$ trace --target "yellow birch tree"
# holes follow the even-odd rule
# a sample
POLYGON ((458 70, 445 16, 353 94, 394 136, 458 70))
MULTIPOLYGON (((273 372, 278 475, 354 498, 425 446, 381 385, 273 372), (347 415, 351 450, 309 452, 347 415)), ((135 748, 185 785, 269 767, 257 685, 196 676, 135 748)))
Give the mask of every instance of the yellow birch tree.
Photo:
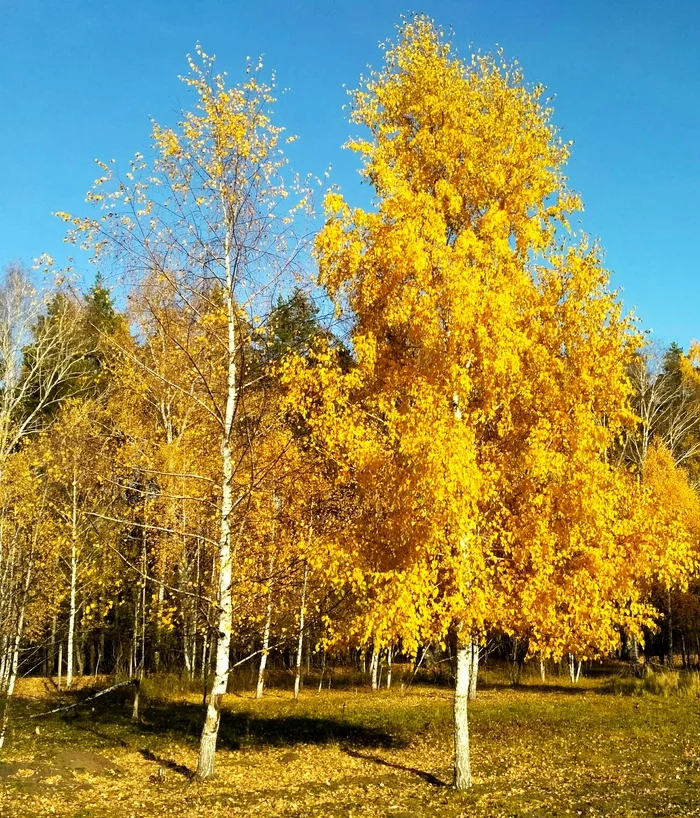
POLYGON ((559 138, 539 88, 528 88, 520 69, 497 58, 479 55, 465 65, 427 18, 417 17, 402 25, 397 44, 386 47, 384 69, 371 74, 354 96, 353 120, 370 134, 349 144, 364 159, 363 175, 375 190, 375 210, 352 209, 336 191, 327 196, 327 222, 316 243, 321 283, 351 325, 355 367, 344 373, 332 351, 319 347, 315 363, 289 360, 285 377, 291 404, 338 467, 338 478, 357 498, 357 512, 327 560, 328 573, 352 588, 365 613, 364 636, 415 642, 456 638, 455 787, 471 786, 467 716, 471 638, 491 627, 512 635, 529 635, 551 654, 609 648, 619 622, 638 621, 648 614, 635 585, 650 567, 640 556, 647 539, 619 514, 623 491, 606 454, 632 416, 625 367, 638 342, 632 323, 622 313, 596 249, 569 238, 569 215, 581 205, 567 186, 563 170, 570 149, 559 138))

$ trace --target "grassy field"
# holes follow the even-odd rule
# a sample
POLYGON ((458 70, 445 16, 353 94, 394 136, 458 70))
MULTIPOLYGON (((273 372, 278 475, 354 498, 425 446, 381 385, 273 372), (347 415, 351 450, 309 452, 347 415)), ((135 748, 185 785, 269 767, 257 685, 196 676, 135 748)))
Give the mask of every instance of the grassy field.
MULTIPOLYGON (((0 813, 1 817, 58 815, 76 818, 127 818, 131 816, 257 816, 391 816, 395 818, 531 816, 700 816, 700 702, 695 684, 646 683, 600 676, 573 687, 561 677, 541 686, 532 678, 513 688, 500 674, 487 673, 470 715, 475 786, 465 795, 451 791, 451 693, 446 687, 424 685, 372 694, 361 687, 307 692, 295 703, 287 690, 271 689, 263 700, 255 701, 249 692, 228 695, 222 720, 216 780, 202 784, 191 782, 202 715, 201 696, 146 684, 147 699, 141 724, 130 723, 130 694, 120 690, 78 710, 34 720, 25 717, 71 698, 58 696, 51 682, 38 679, 22 680, 12 712, 13 724, 0 759, 0 813)), ((71 695, 87 696, 87 687, 71 695)))

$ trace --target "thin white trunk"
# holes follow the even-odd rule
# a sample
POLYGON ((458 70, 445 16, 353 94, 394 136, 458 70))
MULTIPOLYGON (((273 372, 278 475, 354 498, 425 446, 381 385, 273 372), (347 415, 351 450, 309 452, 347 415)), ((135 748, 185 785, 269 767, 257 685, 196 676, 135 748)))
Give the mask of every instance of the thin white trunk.
POLYGON ((269 649, 273 603, 273 594, 272 573, 274 566, 274 556, 270 561, 269 572, 270 576, 268 586, 268 596, 266 610, 266 615, 263 634, 263 638, 262 651, 259 664, 258 675, 256 690, 256 698, 262 698, 264 690, 265 672, 269 653, 269 649))
POLYGON ((192 663, 192 636, 190 619, 190 615, 189 611, 185 611, 185 620, 183 626, 183 652, 185 672, 188 679, 192 679, 194 674, 192 663))
MULTIPOLYGON (((3 684, 1 689, 3 702, 2 715, 0 722, 0 750, 3 747, 9 720, 10 701, 13 695, 19 666, 19 650, 23 631, 26 606, 32 574, 32 563, 31 560, 26 573, 18 615, 15 624, 15 632, 13 636, 11 657, 6 655, 6 660, 9 660, 9 666, 5 672, 10 674, 3 679, 3 684)), ((9 640, 5 644, 7 649, 10 645, 9 640)))
POLYGON ((203 635, 202 647, 201 666, 201 675, 202 679, 206 681, 207 676, 208 662, 208 656, 209 642, 208 631, 205 631, 203 635))
POLYGON ((639 662, 639 644, 636 636, 632 636, 630 640, 630 648, 629 652, 631 661, 636 664, 640 663, 639 662))
POLYGON ((9 636, 3 634, 0 638, 1 653, 0 664, 0 691, 5 690, 9 676, 9 671, 11 658, 10 641, 9 636))
POLYGON ((477 684, 480 655, 480 648, 477 641, 472 640, 470 643, 470 652, 469 683, 469 691, 468 695, 470 700, 476 699, 477 695, 477 684))
POLYGON ((540 670, 540 674, 542 683, 545 683, 546 679, 546 667, 545 660, 540 656, 539 664, 540 670))
POLYGON ((569 652, 568 657, 568 664, 570 680, 573 685, 576 682, 575 663, 575 658, 573 654, 569 652))
POLYGON ((23 628, 24 612, 23 608, 18 625, 18 631, 14 637, 14 643, 10 668, 10 672, 7 687, 7 695, 12 696, 14 692, 18 672, 19 660, 19 654, 21 638, 21 633, 23 628))
POLYGON ((62 640, 60 643, 59 641, 58 658, 57 688, 60 691, 61 688, 62 678, 63 652, 63 645, 62 640))
POLYGON ((463 640, 460 633, 458 633, 456 653, 456 676, 454 706, 454 785, 457 790, 466 790, 472 786, 468 724, 469 674, 471 661, 472 647, 470 642, 463 640))
POLYGON ((299 622, 296 662, 294 689, 294 699, 298 700, 300 692, 301 675, 303 652, 303 643, 305 623, 306 601, 306 597, 308 574, 308 564, 305 562, 304 571, 304 575, 300 607, 299 622))
MULTIPOLYGON (((137 679, 134 688, 134 695, 132 707, 131 719, 132 723, 140 723, 140 694, 145 672, 146 626, 146 586, 147 564, 147 496, 144 492, 144 523, 142 530, 141 572, 140 589, 140 599, 138 607, 140 611, 140 616, 136 615, 136 622, 140 627, 140 660, 137 666, 137 679)), ((136 644, 136 630, 135 632, 135 646, 136 644)))
POLYGON ((21 641, 23 630, 28 592, 31 580, 31 576, 32 570, 30 565, 27 571, 23 591, 21 604, 15 632, 9 678, 7 686, 7 694, 9 698, 13 695, 19 667, 19 654, 21 641))
POLYGON ((391 689, 392 673, 392 663, 393 653, 392 648, 390 645, 387 649, 387 674, 386 685, 387 689, 391 689))
POLYGON ((325 671, 326 663, 326 653, 325 649, 322 649, 321 671, 318 688, 318 694, 320 694, 322 689, 323 679, 325 671))
POLYGON ((55 668, 56 654, 56 641, 57 621, 57 617, 55 614, 52 618, 49 652, 48 674, 49 678, 53 677, 55 668))
POLYGON ((580 676, 582 665, 582 661, 578 660, 576 669, 575 678, 575 683, 578 683, 580 676))
POLYGON ((74 665, 74 647, 75 637, 77 582, 77 563, 78 559, 77 548, 77 476, 74 472, 72 491, 71 547, 70 580, 70 600, 67 645, 67 657, 66 688, 68 689, 72 686, 74 665))
MULTIPOLYGON (((226 403, 221 441, 222 475, 222 486, 218 560, 219 576, 218 593, 219 615, 215 674, 201 736, 196 775, 199 780, 213 777, 215 766, 215 754, 220 718, 221 703, 227 689, 232 621, 232 588, 231 514, 233 509, 233 492, 234 458, 232 446, 232 435, 237 396, 235 313, 231 251, 233 235, 233 226, 230 215, 224 240, 225 289, 224 295, 227 312, 227 388, 226 403)), ((228 211, 221 192, 224 214, 228 211)))
POLYGON ((379 652, 375 642, 373 643, 372 654, 370 665, 370 679, 371 689, 374 693, 378 688, 378 679, 379 657, 379 652))
POLYGON ((161 581, 158 585, 157 606, 155 625, 155 647, 153 659, 155 672, 159 672, 161 657, 161 642, 162 636, 161 625, 163 613, 164 601, 164 586, 161 581))

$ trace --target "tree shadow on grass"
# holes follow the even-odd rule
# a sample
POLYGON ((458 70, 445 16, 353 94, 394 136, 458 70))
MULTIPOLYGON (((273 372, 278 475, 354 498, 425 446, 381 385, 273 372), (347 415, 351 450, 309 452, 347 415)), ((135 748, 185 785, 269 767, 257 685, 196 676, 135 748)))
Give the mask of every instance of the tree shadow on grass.
MULTIPOLYGON (((400 745, 401 741, 381 728, 365 726, 340 718, 290 714, 271 716, 247 712, 232 712, 224 708, 221 713, 218 747, 229 750, 266 747, 289 747, 299 744, 318 744, 340 743, 362 748, 388 748, 400 745)), ((204 717, 203 707, 187 702, 175 702, 159 700, 149 700, 144 704, 142 721, 133 725, 130 720, 130 702, 126 696, 115 699, 91 711, 77 710, 66 719, 75 719, 76 728, 80 721, 89 720, 92 730, 97 724, 122 726, 133 735, 172 735, 194 746, 198 744, 204 717)))
POLYGON ((499 690, 507 690, 540 695, 545 694, 562 694, 576 696, 581 696, 585 694, 601 694, 606 692, 602 686, 590 687, 578 687, 573 685, 559 684, 538 684, 522 683, 500 682, 484 682, 478 684, 478 691, 499 690))
MULTIPOLYGON (((397 739, 380 728, 363 726, 337 718, 319 716, 287 714, 276 716, 268 716, 247 712, 233 712, 222 709, 219 733, 219 746, 231 750, 236 750, 242 747, 287 747, 299 744, 324 744, 340 742, 359 747, 396 747, 397 739)), ((176 732, 198 739, 203 721, 203 710, 196 705, 150 702, 141 730, 151 733, 176 732)))
POLYGON ((139 750, 140 755, 145 759, 149 761, 153 761, 159 764, 163 768, 170 770, 184 776, 189 779, 194 778, 194 774, 189 768, 170 759, 166 759, 153 753, 151 750, 143 748, 139 750))
POLYGON ((362 760, 371 761, 379 765, 402 771, 411 773, 419 777, 431 785, 437 787, 447 787, 446 783, 433 774, 411 767, 409 767, 385 760, 378 756, 369 754, 364 754, 351 749, 345 746, 342 751, 351 757, 362 760))

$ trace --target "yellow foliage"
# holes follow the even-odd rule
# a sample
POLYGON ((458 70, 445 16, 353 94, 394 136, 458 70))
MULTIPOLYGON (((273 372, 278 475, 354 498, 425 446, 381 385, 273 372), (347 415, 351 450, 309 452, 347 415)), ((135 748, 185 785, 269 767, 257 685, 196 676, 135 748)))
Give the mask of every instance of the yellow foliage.
MULTIPOLYGON (((344 372, 330 349, 318 348, 313 362, 289 360, 285 374, 290 407, 301 416, 338 470, 338 480, 359 495, 358 510, 333 544, 325 568, 339 585, 352 588, 361 602, 353 635, 360 640, 441 639, 455 622, 473 634, 488 628, 530 636, 531 648, 553 656, 572 650, 583 656, 616 645, 620 623, 632 628, 650 620, 642 586, 649 573, 646 528, 628 497, 635 485, 609 463, 608 453, 625 427, 633 422, 625 367, 640 340, 629 317, 623 316, 596 247, 566 239, 569 217, 580 201, 567 187, 562 167, 568 155, 541 100, 542 88, 528 89, 518 66, 484 55, 465 65, 427 19, 419 17, 401 27, 399 42, 386 50, 384 69, 371 75, 354 97, 353 121, 368 128, 369 137, 349 144, 364 160, 363 174, 376 190, 377 210, 351 209, 337 190, 326 198, 328 220, 316 243, 320 280, 337 306, 352 319, 356 367, 344 372)), ((671 574, 681 575, 682 554, 664 553, 671 574)))

